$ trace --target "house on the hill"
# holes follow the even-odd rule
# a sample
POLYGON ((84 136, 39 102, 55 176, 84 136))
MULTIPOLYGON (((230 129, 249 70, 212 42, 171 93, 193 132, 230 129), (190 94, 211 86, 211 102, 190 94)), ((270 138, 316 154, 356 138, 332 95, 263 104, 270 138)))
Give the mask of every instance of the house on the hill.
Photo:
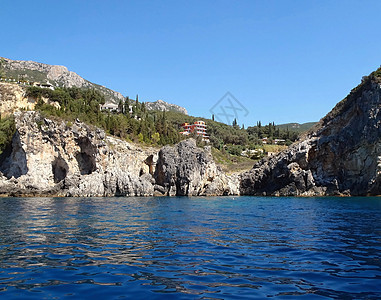
POLYGON ((100 106, 101 111, 103 111, 118 112, 119 110, 119 106, 117 104, 109 102, 106 103, 100 106))
POLYGON ((49 83, 45 83, 35 82, 34 81, 33 86, 43 88, 45 88, 53 90, 56 88, 51 84, 49 83))
POLYGON ((197 121, 193 123, 195 124, 184 123, 180 126, 184 129, 183 130, 182 132, 179 132, 184 135, 190 135, 191 133, 195 133, 197 134, 195 135, 202 136, 203 141, 209 141, 209 136, 207 136, 206 129, 206 123, 203 121, 197 121))

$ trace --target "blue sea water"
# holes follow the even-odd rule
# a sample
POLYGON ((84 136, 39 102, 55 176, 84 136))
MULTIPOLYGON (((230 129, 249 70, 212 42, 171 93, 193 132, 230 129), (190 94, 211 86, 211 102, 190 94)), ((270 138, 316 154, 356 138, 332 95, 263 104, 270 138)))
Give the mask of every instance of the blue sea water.
POLYGON ((270 198, 254 197, 172 198, 163 197, 159 198, 0 198, 0 299, 192 299, 259 299, 263 298, 288 299, 381 299, 381 198, 270 198))

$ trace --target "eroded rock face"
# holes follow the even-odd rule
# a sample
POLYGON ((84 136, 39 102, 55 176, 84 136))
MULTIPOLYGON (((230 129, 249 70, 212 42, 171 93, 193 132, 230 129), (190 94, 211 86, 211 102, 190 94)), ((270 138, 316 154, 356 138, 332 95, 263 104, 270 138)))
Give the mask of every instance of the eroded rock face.
POLYGON ((0 180, 1 194, 20 195, 34 195, 87 196, 108 196, 117 195, 140 196, 148 196, 153 194, 153 179, 149 171, 149 167, 145 162, 146 158, 156 155, 158 149, 152 148, 140 149, 133 145, 121 140, 106 136, 102 130, 92 128, 78 121, 69 127, 62 121, 55 121, 42 117, 38 112, 15 112, 16 126, 17 130, 13 140, 11 153, 2 163, 0 169, 2 173, 0 180))
POLYGON ((175 147, 163 146, 158 155, 158 149, 150 147, 140 147, 106 135, 102 130, 90 127, 78 121, 69 126, 64 121, 55 121, 41 116, 37 111, 15 112, 16 130, 12 144, 12 148, 8 156, 0 159, 0 195, 10 195, 43 196, 47 195, 68 196, 142 196, 165 195, 224 195, 237 194, 239 190, 238 177, 229 177, 223 174, 213 162, 209 151, 197 148, 194 140, 183 141, 175 147))
POLYGON ((302 141, 295 144, 285 151, 255 164, 252 170, 241 175, 241 193, 248 195, 314 196, 319 195, 381 195, 381 90, 380 79, 374 76, 370 76, 355 89, 310 131, 302 141))
POLYGON ((173 147, 169 146, 163 147, 159 153, 156 169, 154 176, 156 183, 155 190, 162 194, 172 196, 182 196, 187 195, 192 196, 201 195, 205 196, 214 195, 235 195, 239 194, 239 186, 238 177, 230 176, 225 175, 214 163, 209 148, 203 149, 197 148, 195 140, 191 139, 184 141, 173 147))

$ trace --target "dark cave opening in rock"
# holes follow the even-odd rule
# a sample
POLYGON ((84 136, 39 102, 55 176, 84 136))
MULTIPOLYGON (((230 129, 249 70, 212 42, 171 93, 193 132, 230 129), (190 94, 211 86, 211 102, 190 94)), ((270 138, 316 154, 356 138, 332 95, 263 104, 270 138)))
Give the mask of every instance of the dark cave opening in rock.
POLYGON ((97 151, 97 150, 96 146, 92 144, 88 137, 82 137, 77 140, 77 142, 80 147, 81 151, 77 153, 75 157, 78 163, 78 166, 81 173, 81 175, 86 175, 90 174, 96 170, 96 162, 95 158, 97 151))
POLYGON ((9 167, 11 154, 12 154, 12 144, 9 144, 0 155, 0 172, 1 172, 6 175, 9 167))
POLYGON ((69 168, 65 160, 61 157, 56 157, 52 164, 52 170, 54 178, 54 182, 57 183, 61 181, 66 178, 68 171, 69 168))
POLYGON ((79 168, 81 173, 81 175, 86 175, 91 174, 94 170, 95 172, 96 166, 94 157, 91 156, 86 153, 82 152, 78 152, 75 157, 78 163, 79 168))
POLYGON ((13 137, 12 143, 9 144, 0 155, 0 171, 9 179, 12 177, 17 178, 28 173, 28 169, 26 155, 25 150, 21 147, 20 136, 17 132, 13 137))

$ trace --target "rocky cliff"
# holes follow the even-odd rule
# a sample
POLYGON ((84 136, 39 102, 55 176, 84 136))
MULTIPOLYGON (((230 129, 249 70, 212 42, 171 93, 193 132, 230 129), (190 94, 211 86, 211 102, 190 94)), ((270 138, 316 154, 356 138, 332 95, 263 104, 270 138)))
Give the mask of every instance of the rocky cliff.
POLYGON ((68 124, 62 121, 45 118, 37 111, 15 112, 16 131, 12 143, 12 147, 0 157, 0 195, 35 195, 42 196, 46 195, 69 196, 112 196, 116 195, 135 196, 170 195, 218 195, 238 193, 238 179, 224 175, 215 165, 208 150, 197 148, 194 140, 187 140, 173 147, 166 146, 161 149, 159 153, 157 148, 138 146, 106 135, 102 130, 88 126, 78 121, 73 124, 68 124))
POLYGON ((123 141, 106 136, 102 130, 90 127, 80 122, 69 125, 62 121, 56 121, 42 117, 39 112, 15 112, 16 131, 9 154, 2 159, 0 170, 3 175, 0 180, 1 194, 34 195, 87 196, 132 195, 146 196, 153 193, 152 177, 149 173, 149 166, 144 162, 147 157, 156 153, 156 149, 151 148, 141 149, 123 141))
MULTIPOLYGON (((0 156, 0 195, 48 195, 71 196, 111 196, 116 195, 139 196, 164 195, 272 195, 295 196, 336 195, 381 195, 381 72, 381 68, 369 76, 301 139, 283 152, 265 159, 254 165, 253 169, 238 176, 227 176, 214 164, 209 148, 197 148, 194 140, 184 141, 173 147, 167 146, 160 149, 140 147, 106 135, 102 130, 90 127, 78 121, 70 125, 60 120, 48 119, 33 111, 22 112, 18 111, 34 109, 35 99, 26 97, 25 89, 19 85, 0 82, 0 113, 15 113, 16 130, 11 147, 0 156)), ((27 71, 28 76, 42 74, 50 80, 56 80, 68 85, 86 83, 63 67, 56 67, 38 63, 6 60, 7 71, 18 70, 27 71)))
POLYGON ((52 65, 31 61, 12 60, 10 59, 0 57, 1 61, 1 70, 6 77, 10 78, 27 80, 34 82, 49 83, 56 87, 63 87, 92 88, 99 91, 104 94, 107 102, 119 103, 120 100, 124 100, 123 95, 119 93, 100 85, 95 84, 83 78, 74 72, 70 71, 64 66, 52 65))
POLYGON ((227 176, 217 167, 213 160, 210 147, 203 149, 197 148, 195 140, 190 139, 180 143, 174 147, 166 146, 161 149, 158 156, 158 161, 154 175, 157 185, 154 187, 165 195, 174 196, 176 195, 181 196, 187 195, 191 196, 202 195, 206 196, 217 195, 235 195, 239 194, 239 188, 238 176, 227 176))
POLYGON ((357 87, 326 116, 299 142, 293 145, 285 151, 256 163, 252 170, 241 175, 241 194, 250 195, 310 196, 319 195, 381 195, 381 68, 363 80, 361 84, 357 87))

